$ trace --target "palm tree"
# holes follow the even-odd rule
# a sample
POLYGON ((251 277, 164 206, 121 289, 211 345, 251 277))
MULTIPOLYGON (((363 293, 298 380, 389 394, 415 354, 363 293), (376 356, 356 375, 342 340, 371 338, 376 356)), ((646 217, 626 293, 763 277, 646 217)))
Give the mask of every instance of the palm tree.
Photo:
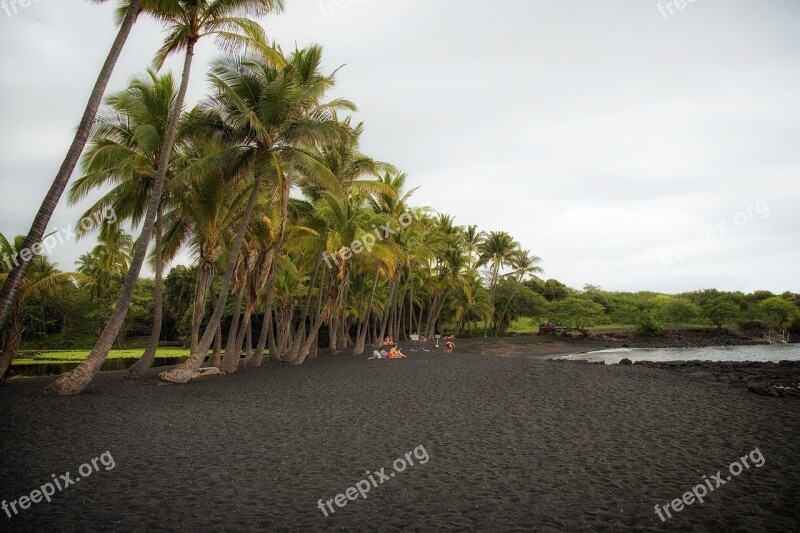
POLYGON ((96 300, 102 300, 118 290, 121 286, 128 271, 133 247, 133 238, 117 226, 109 226, 100 233, 98 244, 89 252, 82 254, 77 262, 79 272, 91 280, 90 289, 92 297, 96 300))
MULTIPOLYGON (((501 269, 508 265, 515 255, 519 247, 518 243, 506 232, 501 231, 499 232, 490 232, 478 248, 479 256, 477 266, 488 266, 490 275, 490 299, 493 309, 495 305, 496 290, 501 269)), ((485 332, 488 333, 490 325, 487 322, 485 332)))
MULTIPOLYGON (((85 175, 75 182, 69 192, 69 203, 73 204, 81 200, 93 190, 110 185, 114 187, 92 206, 86 214, 111 209, 116 215, 117 220, 128 221, 137 227, 145 216, 154 178, 157 173, 160 155, 177 92, 177 88, 171 72, 160 76, 148 69, 146 76, 133 80, 127 89, 106 99, 107 109, 100 113, 82 164, 85 175)), ((153 326, 147 347, 140 360, 127 370, 126 377, 141 377, 153 362, 160 337, 163 312, 162 304, 163 296, 162 278, 164 266, 161 255, 163 227, 162 214, 165 206, 170 202, 169 185, 179 171, 182 161, 180 149, 185 145, 192 128, 182 119, 176 138, 175 146, 165 180, 165 189, 156 218, 155 245, 152 253, 155 276, 153 326)))
POLYGON ((142 231, 135 245, 135 250, 128 275, 115 307, 104 330, 88 357, 76 368, 53 382, 44 390, 47 395, 66 395, 77 394, 93 379, 106 358, 114 340, 123 324, 152 235, 181 114, 188 86, 195 46, 202 37, 213 35, 230 47, 248 45, 274 57, 269 50, 262 28, 251 20, 236 16, 242 14, 261 16, 283 9, 283 0, 165 0, 145 5, 150 14, 168 25, 169 31, 163 46, 156 54, 155 66, 160 69, 167 57, 182 50, 185 54, 181 83, 170 118, 159 160, 158 171, 154 179, 142 231))
POLYGON ((463 239, 464 247, 468 257, 468 268, 474 268, 475 262, 475 257, 480 245, 486 236, 486 233, 478 230, 476 225, 468 225, 463 231, 463 239))
MULTIPOLYGON (((208 102, 207 121, 228 137, 237 141, 241 149, 241 164, 250 171, 252 182, 251 201, 243 213, 236 239, 232 247, 227 271, 209 324, 196 350, 188 360, 174 370, 160 374, 164 381, 185 384, 199 367, 218 327, 216 323, 223 311, 251 214, 262 182, 273 182, 280 207, 281 228, 272 257, 278 257, 288 221, 287 214, 293 167, 315 168, 317 179, 338 190, 335 178, 308 152, 307 148, 330 143, 345 136, 348 132, 335 117, 334 112, 339 109, 355 110, 353 103, 341 100, 322 103, 325 94, 334 85, 333 77, 321 74, 321 46, 312 46, 295 52, 284 66, 278 68, 269 58, 259 53, 217 60, 212 68, 211 79, 218 91, 208 102)), ((270 297, 268 284, 267 302, 270 297)), ((264 319, 269 322, 270 313, 264 319)))
POLYGON ((495 337, 498 333, 497 328, 504 322, 504 318, 522 282, 526 277, 544 272, 542 268, 538 266, 541 262, 541 258, 535 255, 531 255, 530 250, 518 250, 513 256, 510 261, 510 265, 513 270, 507 275, 515 278, 516 283, 513 291, 502 312, 497 317, 495 325, 495 337))
MULTIPOLYGON (((163 253, 166 261, 171 261, 183 247, 188 246, 195 262, 197 276, 196 281, 190 345, 192 353, 199 343, 201 325, 204 317, 208 293, 217 262, 221 258, 228 243, 232 241, 249 189, 235 186, 236 174, 240 167, 234 164, 224 173, 208 172, 175 184, 174 208, 164 215, 165 227, 163 253)), ((201 164, 214 154, 226 150, 225 144, 207 143, 204 147, 197 146, 192 149, 201 164)), ((190 162, 189 169, 193 166, 190 162)))
POLYGON ((456 334, 463 333, 464 323, 471 324, 475 320, 487 323, 491 320, 493 310, 489 298, 489 294, 483 284, 477 271, 469 268, 463 275, 463 283, 458 285, 455 291, 451 307, 456 323, 456 334))
POLYGON ((341 250, 372 232, 373 225, 386 223, 387 219, 376 214, 367 206, 365 196, 361 193, 353 192, 349 195, 338 197, 326 191, 320 194, 315 213, 316 218, 324 224, 325 232, 320 234, 319 241, 321 246, 317 255, 324 254, 332 260, 328 263, 329 267, 321 267, 323 273, 320 277, 319 307, 309 331, 305 336, 299 335, 292 349, 287 355, 287 360, 295 365, 303 364, 322 325, 328 323, 336 311, 341 308, 345 301, 345 295, 348 285, 349 275, 353 260, 348 254, 341 254, 341 250))
MULTIPOLYGON (((323 147, 313 157, 323 165, 315 167, 304 173, 305 179, 304 193, 313 201, 318 200, 321 187, 315 180, 319 178, 317 169, 321 167, 323 176, 333 176, 338 184, 332 190, 353 191, 368 192, 383 196, 391 200, 397 200, 397 192, 393 187, 389 177, 389 172, 396 172, 393 166, 384 162, 377 161, 361 153, 358 145, 364 130, 363 123, 359 123, 348 135, 331 145, 323 147), (379 176, 380 171, 386 173, 388 181, 362 178, 379 176)), ((329 326, 330 349, 335 353, 338 349, 339 340, 341 340, 345 349, 349 340, 349 319, 345 305, 335 311, 329 326)), ((351 120, 350 116, 341 123, 350 131, 351 120)), ((376 199, 370 198, 371 202, 375 203, 376 199)), ((344 294, 346 301, 348 288, 344 294)), ((324 178, 321 183, 325 183, 324 178)))
MULTIPOLYGON (((320 73, 322 47, 313 46, 295 52, 284 70, 275 69, 254 58, 218 61, 212 71, 212 77, 222 97, 212 102, 212 112, 225 119, 235 135, 245 143, 256 168, 272 167, 277 177, 276 190, 279 209, 277 238, 267 259, 278 257, 282 254, 288 220, 289 193, 293 187, 296 173, 304 175, 305 183, 339 190, 338 176, 315 153, 305 150, 304 146, 312 146, 339 140, 336 146, 345 145, 350 122, 341 125, 336 119, 336 110, 356 110, 355 105, 345 100, 336 100, 320 105, 320 98, 335 84, 333 75, 325 76, 320 73), (251 93, 251 88, 257 88, 256 92, 251 93)), ((273 276, 274 269, 265 264, 267 274, 265 303, 267 310, 252 365, 259 364, 267 335, 272 329, 271 319, 273 276)), ((357 168, 347 168, 347 172, 354 178, 363 173, 362 168, 376 164, 363 157, 356 164, 357 168)))
MULTIPOLYGON (((92 283, 92 278, 79 273, 64 273, 57 270, 55 263, 50 263, 46 257, 38 254, 30 260, 30 267, 26 272, 11 313, 9 327, 5 330, 3 338, 3 349, 0 358, 0 382, 4 380, 19 349, 23 331, 23 316, 26 301, 32 298, 40 298, 44 296, 52 295, 59 285, 75 281, 80 281, 86 283, 92 283)), ((0 253, 9 257, 15 257, 24 246, 24 236, 17 236, 13 242, 9 242, 4 235, 0 234, 0 253)), ((0 281, 5 281, 9 272, 2 272, 0 276, 0 281)), ((0 263, 0 268, 6 266, 0 263)))
MULTIPOLYGON (((57 174, 36 215, 21 249, 30 250, 37 243, 41 242, 52 215, 69 181, 87 141, 104 93, 122 49, 139 14, 142 0, 122 1, 117 16, 120 28, 92 90, 74 138, 57 174)), ((29 254, 25 254, 8 275, 6 281, 0 290, 0 329, 4 326, 23 279, 30 260, 24 260, 29 254)), ((105 3, 106 0, 92 0, 96 3, 105 3)))

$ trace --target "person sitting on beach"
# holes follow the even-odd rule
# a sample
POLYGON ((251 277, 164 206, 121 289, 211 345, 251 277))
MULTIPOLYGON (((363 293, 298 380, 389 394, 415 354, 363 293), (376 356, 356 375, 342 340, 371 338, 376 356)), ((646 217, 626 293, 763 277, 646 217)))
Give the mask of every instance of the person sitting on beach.
POLYGON ((426 342, 427 340, 426 336, 425 335, 421 335, 420 334, 419 339, 422 342, 426 342))
POLYGON ((445 349, 446 353, 452 353, 453 349, 455 348, 455 344, 452 342, 449 341, 445 343, 445 349))
POLYGON ((391 337, 387 335, 384 339, 383 344, 386 345, 392 345, 393 343, 393 341, 391 337))
POLYGON ((397 345, 398 344, 393 344, 387 356, 387 358, 405 358, 406 356, 402 353, 397 345))

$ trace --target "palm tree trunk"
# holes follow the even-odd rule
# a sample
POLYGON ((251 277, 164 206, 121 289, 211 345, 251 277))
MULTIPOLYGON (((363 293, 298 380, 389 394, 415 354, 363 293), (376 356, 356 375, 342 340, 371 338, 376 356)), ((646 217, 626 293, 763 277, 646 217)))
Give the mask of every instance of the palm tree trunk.
MULTIPOLYGON (((231 371, 235 372, 238 368, 242 353, 242 347, 245 341, 245 337, 249 335, 251 331, 251 317, 253 308, 253 304, 251 302, 252 295, 248 295, 248 297, 245 308, 245 312, 237 334, 236 345, 236 353, 232 364, 231 371)), ((245 353, 246 357, 251 348, 251 344, 248 344, 245 353)))
POLYGON ((409 339, 411 334, 413 333, 414 318, 413 307, 413 298, 414 294, 413 287, 413 283, 410 288, 409 301, 409 310, 407 327, 408 331, 409 339))
POLYGON ((274 279, 277 256, 273 251, 268 268, 268 273, 265 302, 265 309, 264 316, 258 342, 253 357, 248 361, 246 366, 253 367, 260 367, 263 362, 263 354, 266 346, 268 335, 272 327, 272 309, 274 286, 274 279))
POLYGON ((491 285, 490 295, 492 310, 492 317, 490 321, 485 324, 484 333, 484 337, 488 337, 488 331, 494 326, 493 321, 494 320, 495 302, 497 285, 499 273, 500 264, 498 263, 493 266, 493 273, 491 285))
POLYGON ((253 353, 253 346, 252 321, 248 321, 247 331, 246 336, 246 350, 245 354, 246 356, 246 360, 248 360, 252 357, 253 353))
POLYGON ((209 366, 218 368, 221 366, 222 354, 222 331, 221 324, 222 323, 218 323, 217 330, 215 334, 214 347, 211 361, 209 366))
POLYGON ((447 289, 442 296, 438 305, 434 307, 431 311, 432 312, 428 338, 434 338, 436 333, 436 326, 439 321, 440 317, 448 298, 450 294, 450 289, 447 289))
POLYGON ((274 312, 274 321, 275 327, 270 326, 267 337, 271 361, 280 362, 291 339, 292 328, 291 321, 291 312, 285 321, 287 326, 281 330, 278 325, 280 320, 276 309, 274 312), (281 336, 276 339, 277 335, 281 336))
POLYGON ((22 309, 19 305, 15 307, 11 317, 11 321, 9 326, 5 333, 2 355, 0 355, 0 382, 5 381, 12 363, 18 352, 21 341, 23 327, 22 316, 22 309))
POLYGON ((211 320, 198 346, 197 351, 190 356, 188 360, 172 370, 158 375, 162 380, 173 383, 186 383, 192 378, 196 370, 201 366, 218 328, 218 322, 222 316, 239 255, 259 191, 260 180, 255 177, 250 197, 242 217, 242 221, 231 249, 229 260, 218 298, 215 304, 211 320))
POLYGON ((365 350, 366 337, 370 322, 371 311, 373 304, 379 278, 380 268, 376 273, 375 279, 367 308, 366 316, 363 325, 363 331, 360 323, 357 329, 357 337, 353 353, 353 355, 362 355, 365 350))
POLYGON ((334 317, 329 324, 329 345, 330 353, 333 354, 337 353, 337 344, 339 328, 339 321, 338 317, 334 317))
POLYGON ((153 326, 146 350, 139 360, 126 371, 124 377, 131 378, 136 378, 143 377, 151 367, 154 360, 159 343, 163 316, 163 269, 161 248, 162 244, 162 234, 163 230, 162 211, 160 206, 156 217, 154 258, 155 262, 154 311, 154 317, 153 326))
POLYGON ((386 335, 388 322, 390 317, 391 312, 394 307, 393 303, 394 303, 395 298, 399 280, 396 274, 392 281, 392 288, 390 294, 390 299, 388 304, 386 310, 382 323, 379 334, 379 339, 381 343, 386 335))
MULTIPOLYGON (((313 296, 313 290, 316 285, 322 260, 322 252, 317 257, 312 276, 306 296, 306 300, 300 316, 298 330, 304 326, 309 313, 313 296)), ((322 291, 322 283, 320 289, 322 291)))
POLYGON ((127 314, 154 229, 156 216, 161 199, 165 179, 188 86, 194 52, 194 42, 190 42, 187 46, 180 89, 175 101, 161 154, 159 167, 154 182, 142 231, 135 244, 135 251, 122 289, 110 318, 95 346, 87 357, 78 367, 54 381, 44 391, 44 395, 71 395, 80 393, 91 381, 97 373, 107 357, 113 341, 120 329, 127 314))
POLYGON ((503 317, 508 311, 513 300, 516 295, 521 284, 521 279, 517 279, 517 284, 512 292, 512 293, 502 312, 498 317, 498 324, 495 325, 494 336, 496 337, 498 336, 498 332, 499 323, 503 322, 503 317))
POLYGON ((401 318, 403 315, 403 304, 405 297, 406 289, 401 293, 399 293, 396 299, 396 303, 394 313, 394 320, 392 330, 392 337, 395 342, 398 342, 402 340, 402 336, 400 326, 401 322, 401 318))
POLYGON ((231 373, 235 372, 238 366, 239 350, 240 343, 238 335, 242 304, 245 288, 242 288, 237 294, 234 306, 222 364, 220 370, 225 373, 231 373))
MULTIPOLYGON (((317 309, 311 324, 310 334, 306 337, 306 327, 304 319, 298 326, 299 330, 294 339, 290 348, 287 353, 283 356, 282 360, 286 360, 292 364, 302 364, 306 357, 310 348, 312 339, 316 339, 319 330, 324 321, 323 318, 323 302, 327 303, 326 298, 326 276, 322 276, 320 280, 319 296, 317 300, 317 309)), ((331 280, 331 285, 335 282, 331 280)))
MULTIPOLYGON (((317 256, 311 280, 309 284, 305 303, 300 315, 300 317, 294 337, 288 349, 288 353, 284 353, 276 354, 272 357, 274 361, 292 361, 297 355, 302 345, 302 342, 305 337, 306 323, 310 310, 313 297, 313 291, 319 276, 324 250, 321 250, 317 256)), ((320 281, 320 301, 321 303, 325 278, 323 275, 320 281)))
POLYGON ((439 294, 437 293, 432 302, 429 310, 429 314, 426 329, 426 335, 428 339, 432 339, 435 333, 435 319, 436 311, 438 307, 440 298, 439 294))
POLYGON ((344 287, 344 294, 342 300, 342 304, 339 309, 339 317, 336 326, 339 329, 337 334, 340 341, 339 343, 343 350, 348 347, 349 337, 349 320, 347 312, 347 305, 350 289, 350 278, 348 277, 345 282, 344 287))
POLYGON ((299 349, 295 357, 291 361, 292 365, 302 365, 311 350, 313 342, 317 341, 317 336, 321 327, 324 322, 323 314, 321 312, 315 319, 308 336, 303 343, 303 339, 299 339, 299 349))
MULTIPOLYGON (((40 242, 49 223, 52 215, 62 195, 79 160, 89 136, 105 91, 118 59, 139 13, 141 0, 130 0, 127 12, 97 79, 86 106, 73 141, 59 170, 35 217, 24 243, 22 250, 31 249, 35 244, 40 242)), ((0 330, 3 327, 21 286, 21 282, 31 259, 26 253, 11 271, 0 291, 0 330)))
POLYGON ((201 261, 197 271, 194 302, 191 328, 190 349, 190 353, 194 353, 199 342, 200 333, 203 317, 205 313, 206 299, 207 292, 213 281, 212 265, 205 263, 201 261))
POLYGON ((351 325, 352 327, 352 322, 349 318, 342 321, 342 331, 340 335, 343 340, 342 348, 347 349, 353 341, 351 334, 350 336, 351 325))

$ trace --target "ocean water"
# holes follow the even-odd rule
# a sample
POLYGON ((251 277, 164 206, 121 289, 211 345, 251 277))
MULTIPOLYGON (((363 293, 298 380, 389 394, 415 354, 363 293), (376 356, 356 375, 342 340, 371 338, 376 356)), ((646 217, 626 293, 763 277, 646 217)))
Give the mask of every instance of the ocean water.
POLYGON ((579 354, 572 354, 562 357, 563 359, 597 361, 604 361, 608 364, 618 363, 621 359, 626 358, 636 361, 669 361, 692 360, 723 361, 750 361, 777 362, 783 360, 800 360, 800 343, 790 344, 777 343, 770 345, 720 347, 692 348, 624 348, 603 350, 579 354))

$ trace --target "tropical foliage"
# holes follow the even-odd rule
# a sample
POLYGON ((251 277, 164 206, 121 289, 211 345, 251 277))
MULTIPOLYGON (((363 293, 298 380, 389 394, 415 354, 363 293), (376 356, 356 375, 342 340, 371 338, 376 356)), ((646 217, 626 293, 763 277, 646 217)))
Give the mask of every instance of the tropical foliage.
MULTIPOLYGON (((408 177, 394 165, 362 152, 361 141, 368 128, 352 119, 355 103, 331 95, 337 76, 323 67, 323 48, 316 44, 286 52, 266 39, 265 31, 250 18, 282 11, 282 0, 175 1, 122 3, 121 19, 129 4, 164 25, 167 34, 149 70, 132 81, 127 89, 108 96, 93 123, 81 161, 81 173, 68 192, 71 203, 99 196, 87 213, 112 209, 117 216, 99 229, 97 246, 79 258, 76 274, 61 273, 39 255, 9 295, 16 291, 5 336, 4 353, 14 354, 22 340, 54 336, 65 344, 92 334, 98 340, 83 364, 48 387, 49 394, 76 394, 84 388, 100 368, 114 342, 122 344, 129 334, 147 339, 145 352, 127 376, 140 377, 149 368, 160 341, 180 341, 191 351, 188 361, 160 376, 167 382, 186 383, 213 350, 209 363, 228 373, 262 364, 265 356, 299 366, 324 346, 331 351, 358 354, 387 337, 397 340, 443 333, 501 335, 518 319, 551 320, 585 332, 590 325, 609 323, 640 325, 656 332, 662 323, 702 321, 720 328, 741 319, 762 320, 780 329, 797 322, 797 296, 706 291, 676 296, 608 292, 589 285, 579 292, 553 279, 541 280, 541 260, 506 232, 458 225, 452 216, 414 204, 408 177), (213 35, 224 52, 206 73, 211 89, 201 102, 188 110, 184 104, 196 43, 213 35), (168 55, 184 54, 182 77, 159 72, 168 55), (148 252, 154 280, 138 279, 148 252), (188 256, 190 265, 177 264, 188 256)), ((26 244, 2 240, 3 252, 14 257, 26 244)))

